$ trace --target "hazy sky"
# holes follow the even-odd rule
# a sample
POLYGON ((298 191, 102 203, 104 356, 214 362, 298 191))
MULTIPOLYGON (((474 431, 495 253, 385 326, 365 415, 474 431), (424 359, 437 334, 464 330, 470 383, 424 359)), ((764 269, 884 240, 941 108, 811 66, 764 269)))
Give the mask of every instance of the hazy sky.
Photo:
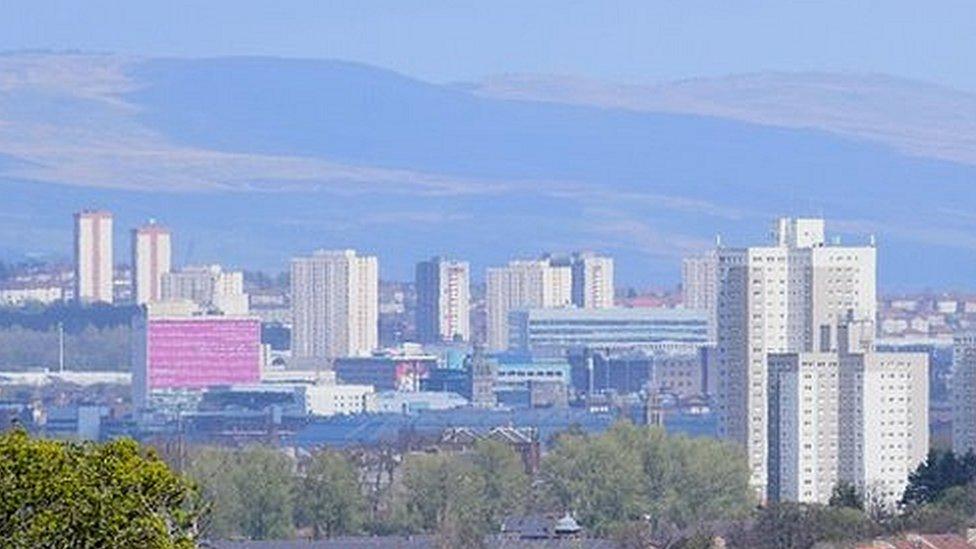
POLYGON ((975 90, 976 0, 943 1, 753 1, 643 0, 578 2, 530 0, 468 2, 432 0, 349 1, 145 0, 5 0, 0 7, 0 50, 43 48, 92 50, 151 55, 204 56, 239 54, 342 58, 383 66, 433 81, 470 80, 501 72, 531 72, 576 74, 611 80, 642 82, 762 70, 824 70, 871 71, 914 77, 975 90))

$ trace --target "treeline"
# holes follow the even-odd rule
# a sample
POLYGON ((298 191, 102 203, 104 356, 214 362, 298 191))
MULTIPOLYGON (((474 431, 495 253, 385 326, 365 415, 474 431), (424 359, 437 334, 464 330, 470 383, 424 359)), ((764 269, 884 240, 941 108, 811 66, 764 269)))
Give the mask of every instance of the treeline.
POLYGON ((58 324, 62 324, 66 333, 77 334, 88 328, 104 329, 130 325, 132 318, 141 310, 137 305, 119 306, 100 303, 89 305, 57 303, 52 305, 31 304, 21 307, 0 307, 0 328, 18 327, 38 331, 46 331, 57 328, 58 324))
POLYGON ((212 502, 207 531, 212 538, 273 539, 302 537, 323 538, 346 535, 432 535, 442 547, 484 547, 508 515, 571 512, 590 535, 609 538, 622 547, 658 546, 688 549, 711 547, 713 538, 720 535, 730 547, 772 549, 848 547, 857 542, 909 532, 932 533, 963 532, 976 514, 976 457, 934 452, 912 477, 903 501, 894 507, 873 493, 862 494, 849 484, 838 485, 828 505, 781 503, 759 506, 748 483, 748 470, 740 449, 718 441, 666 435, 662 430, 619 423, 602 435, 560 434, 535 475, 528 475, 518 454, 505 444, 481 440, 471 451, 399 453, 392 448, 355 449, 350 451, 320 450, 298 460, 271 448, 253 447, 240 450, 203 448, 191 452, 186 472, 201 485, 203 496, 212 502))
MULTIPOLYGON (((127 326, 99 328, 89 326, 78 332, 65 335, 64 343, 66 368, 76 370, 126 371, 130 368, 131 358, 131 329, 127 326)), ((59 335, 57 329, 40 331, 15 326, 0 329, 0 368, 7 370, 24 370, 34 368, 43 368, 56 369, 59 364, 59 335)))
POLYGON ((298 536, 319 537, 359 534, 430 534, 450 548, 484 546, 486 535, 497 531, 505 516, 539 512, 558 513, 571 512, 591 534, 624 539, 637 534, 674 541, 698 532, 699 525, 748 517, 756 503, 749 487, 745 457, 736 449, 719 441, 667 436, 661 430, 620 423, 601 436, 560 435, 552 451, 543 458, 539 472, 529 477, 519 456, 505 444, 481 440, 469 452, 411 453, 401 456, 389 449, 343 451, 321 450, 304 459, 293 459, 273 449, 255 447, 239 450, 200 448, 191 454, 186 473, 200 483, 204 496, 213 501, 209 533, 215 538, 275 539, 298 536))
POLYGON ((130 352, 131 320, 139 311, 139 307, 129 306, 56 304, 48 306, 34 305, 17 308, 0 308, 0 368, 8 370, 23 370, 31 368, 57 368, 59 364, 59 324, 64 328, 66 367, 70 369, 99 370, 128 370, 130 366, 130 352))
POLYGON ((922 465, 912 474, 902 500, 895 506, 888 504, 868 491, 862 494, 849 484, 841 484, 836 487, 828 506, 791 503, 777 503, 757 511, 746 527, 735 528, 729 532, 728 540, 732 547, 754 547, 758 549, 826 547, 847 547, 854 542, 889 536, 894 537, 906 533, 963 533, 971 526, 976 515, 976 456, 971 453, 961 456, 948 452, 933 451, 922 465))

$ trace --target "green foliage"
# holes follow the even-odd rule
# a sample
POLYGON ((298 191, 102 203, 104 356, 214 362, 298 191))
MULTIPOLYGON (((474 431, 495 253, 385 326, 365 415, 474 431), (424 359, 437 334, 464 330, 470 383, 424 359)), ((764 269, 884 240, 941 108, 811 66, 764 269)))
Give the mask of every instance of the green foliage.
POLYGON ((755 503, 753 493, 748 484, 748 472, 745 460, 740 451, 716 440, 666 436, 660 428, 642 428, 621 422, 603 435, 596 437, 560 437, 557 446, 544 459, 540 478, 544 499, 560 509, 572 511, 584 525, 599 532, 610 532, 617 524, 649 518, 652 532, 659 537, 669 537, 707 521, 743 517, 755 503))
POLYGON ((366 502, 359 485, 358 472, 345 456, 333 451, 323 450, 314 454, 305 466, 305 470, 299 483, 296 506, 296 517, 298 525, 304 527, 311 527, 313 539, 318 539, 358 532, 363 522, 366 502))
POLYGON ((864 505, 863 497, 854 485, 848 482, 839 481, 833 490, 828 504, 832 507, 843 507, 864 510, 864 505))
POLYGON ((281 539, 291 537, 293 530, 292 516, 294 507, 295 479, 292 460, 278 451, 270 448, 256 446, 240 450, 230 450, 207 448, 197 451, 192 458, 188 474, 200 483, 204 495, 213 505, 212 520, 209 525, 208 534, 214 538, 281 539))
POLYGON ((907 505, 920 505, 937 501, 948 488, 966 485, 976 480, 976 455, 970 452, 960 457, 950 451, 938 451, 932 450, 929 454, 926 461, 915 470, 909 477, 909 484, 904 494, 902 502, 907 505))
POLYGON ((395 494, 394 506, 397 511, 397 520, 406 531, 437 533, 440 545, 451 547, 477 547, 483 544, 485 535, 496 528, 506 515, 521 512, 525 509, 530 483, 517 454, 504 444, 488 441, 480 441, 472 452, 463 454, 416 454, 407 456, 395 494))
POLYGON ((860 510, 848 507, 832 507, 820 505, 785 502, 772 504, 761 510, 753 527, 748 530, 738 532, 731 541, 733 546, 760 549, 807 549, 819 543, 843 543, 869 539, 878 533, 877 526, 860 510))
POLYGON ((397 489, 399 520, 407 530, 415 532, 439 532, 445 537, 480 545, 480 540, 488 528, 487 512, 484 500, 480 497, 484 490, 485 485, 483 477, 470 461, 448 454, 416 454, 407 457, 402 468, 402 485, 397 489))
POLYGON ((600 437, 560 436, 557 445, 544 459, 540 472, 540 481, 543 488, 543 498, 550 505, 560 510, 571 511, 585 526, 603 532, 609 532, 617 524, 638 519, 642 516, 643 488, 641 464, 637 448, 623 446, 615 435, 605 435, 600 437))
POLYGON ((487 440, 481 440, 476 445, 473 453, 469 456, 475 468, 484 481, 483 498, 488 519, 492 526, 498 526, 506 516, 521 513, 525 510, 529 495, 531 480, 525 472, 522 460, 512 449, 503 443, 487 440))
MULTIPOLYGON (((101 328, 87 326, 74 333, 66 333, 65 338, 65 348, 66 366, 70 369, 98 370, 109 371, 129 369, 131 359, 130 328, 126 326, 117 326, 101 328)), ((32 367, 41 367, 56 369, 59 364, 59 338, 57 330, 53 328, 42 331, 16 326, 0 329, 0 368, 16 370, 32 367)))
POLYGON ((132 547, 163 548, 194 547, 199 534, 199 522, 204 510, 195 485, 172 471, 151 452, 143 451, 137 443, 125 438, 104 444, 80 444, 30 438, 24 431, 16 430, 0 436, 0 538, 7 547, 132 547))

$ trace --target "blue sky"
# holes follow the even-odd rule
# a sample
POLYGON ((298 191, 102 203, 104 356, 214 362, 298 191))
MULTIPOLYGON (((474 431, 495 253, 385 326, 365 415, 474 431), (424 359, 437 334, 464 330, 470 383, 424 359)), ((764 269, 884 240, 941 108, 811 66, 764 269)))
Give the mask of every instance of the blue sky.
POLYGON ((976 71, 971 70, 976 44, 976 2, 969 0, 947 1, 700 1, 532 1, 352 0, 344 2, 305 0, 256 2, 243 0, 115 0, 56 1, 34 0, 5 0, 0 19, 0 50, 43 49, 80 49, 145 55, 202 56, 247 54, 345 59, 378 65, 436 82, 471 80, 503 72, 561 73, 632 82, 649 82, 688 77, 771 70, 880 72, 932 81, 976 91, 976 71))

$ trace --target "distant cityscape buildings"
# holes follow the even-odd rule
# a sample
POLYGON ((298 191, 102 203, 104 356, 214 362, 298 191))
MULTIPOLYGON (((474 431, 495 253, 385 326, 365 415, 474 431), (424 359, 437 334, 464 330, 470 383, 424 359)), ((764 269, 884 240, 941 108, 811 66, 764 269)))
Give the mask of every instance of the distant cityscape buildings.
POLYGON ((697 354, 699 348, 709 343, 707 330, 708 318, 706 312, 686 309, 646 308, 622 308, 588 309, 566 308, 544 309, 530 308, 509 312, 509 350, 541 356, 564 356, 573 349, 586 348, 615 351, 642 351, 648 353, 697 354))
POLYGON ((291 346, 293 358, 307 363, 347 356, 365 356, 378 347, 378 262, 376 256, 360 256, 353 250, 322 251, 307 257, 293 258, 291 266, 291 277, 293 320, 291 346))
POLYGON ((162 301, 188 301, 192 302, 205 310, 217 312, 228 315, 245 315, 249 313, 249 301, 243 285, 243 273, 239 271, 225 271, 217 264, 207 266, 188 266, 176 271, 163 273, 161 280, 161 289, 162 301))
POLYGON ((486 280, 487 345, 488 351, 501 351, 507 349, 510 341, 509 328, 509 313, 523 309, 548 309, 574 306, 587 309, 610 308, 614 302, 613 262, 612 258, 581 251, 568 257, 548 256, 538 260, 513 260, 504 267, 488 268, 486 280))
POLYGON ((163 276, 170 271, 172 253, 170 231, 151 220, 149 223, 132 231, 132 285, 136 303, 142 305, 162 299, 162 284, 163 276))
POLYGON ((114 298, 113 225, 112 213, 101 210, 86 210, 75 214, 74 223, 75 279, 74 296, 77 301, 85 303, 103 302, 112 303, 114 298))
POLYGON ((713 341, 716 336, 716 309, 718 285, 718 260, 717 253, 713 250, 705 254, 683 258, 682 264, 682 281, 681 285, 683 306, 687 308, 706 311, 709 318, 709 336, 713 341))
POLYGON ((416 328, 418 341, 425 343, 456 340, 469 341, 471 337, 470 310, 470 268, 467 262, 436 257, 417 264, 415 281, 417 298, 416 311, 416 328))
MULTIPOLYGON (((0 306, 67 301, 136 305, 130 333, 132 400, 139 422, 161 416, 164 423, 146 429, 171 429, 172 419, 192 418, 194 428, 239 442, 257 431, 270 438, 292 436, 312 417, 429 414, 453 425, 454 416, 523 418, 539 410, 539 425, 609 425, 608 417, 627 417, 689 434, 722 437, 743 447, 752 484, 762 500, 827 503, 838 483, 851 483, 862 496, 894 505, 936 436, 962 454, 976 447, 976 297, 958 295, 897 296, 878 301, 875 242, 849 246, 827 237, 823 218, 782 218, 775 222, 768 244, 717 248, 682 260, 680 292, 615 292, 613 258, 590 251, 517 260, 486 269, 483 289, 473 280, 468 261, 437 256, 417 263, 413 282, 380 282, 378 258, 351 249, 323 250, 292 259, 287 277, 227 270, 218 265, 174 266, 171 231, 153 222, 132 230, 132 266, 112 265, 112 213, 94 209, 75 214, 75 265, 1 281, 0 306)), ((103 407, 86 407, 71 415, 85 437, 111 416, 103 407)), ((348 436, 367 437, 370 427, 358 420, 336 428, 348 436)))
POLYGON ((613 259, 609 257, 598 255, 592 252, 581 252, 573 255, 571 259, 572 277, 572 303, 577 307, 587 309, 599 309, 612 308, 614 304, 614 266, 613 259))

